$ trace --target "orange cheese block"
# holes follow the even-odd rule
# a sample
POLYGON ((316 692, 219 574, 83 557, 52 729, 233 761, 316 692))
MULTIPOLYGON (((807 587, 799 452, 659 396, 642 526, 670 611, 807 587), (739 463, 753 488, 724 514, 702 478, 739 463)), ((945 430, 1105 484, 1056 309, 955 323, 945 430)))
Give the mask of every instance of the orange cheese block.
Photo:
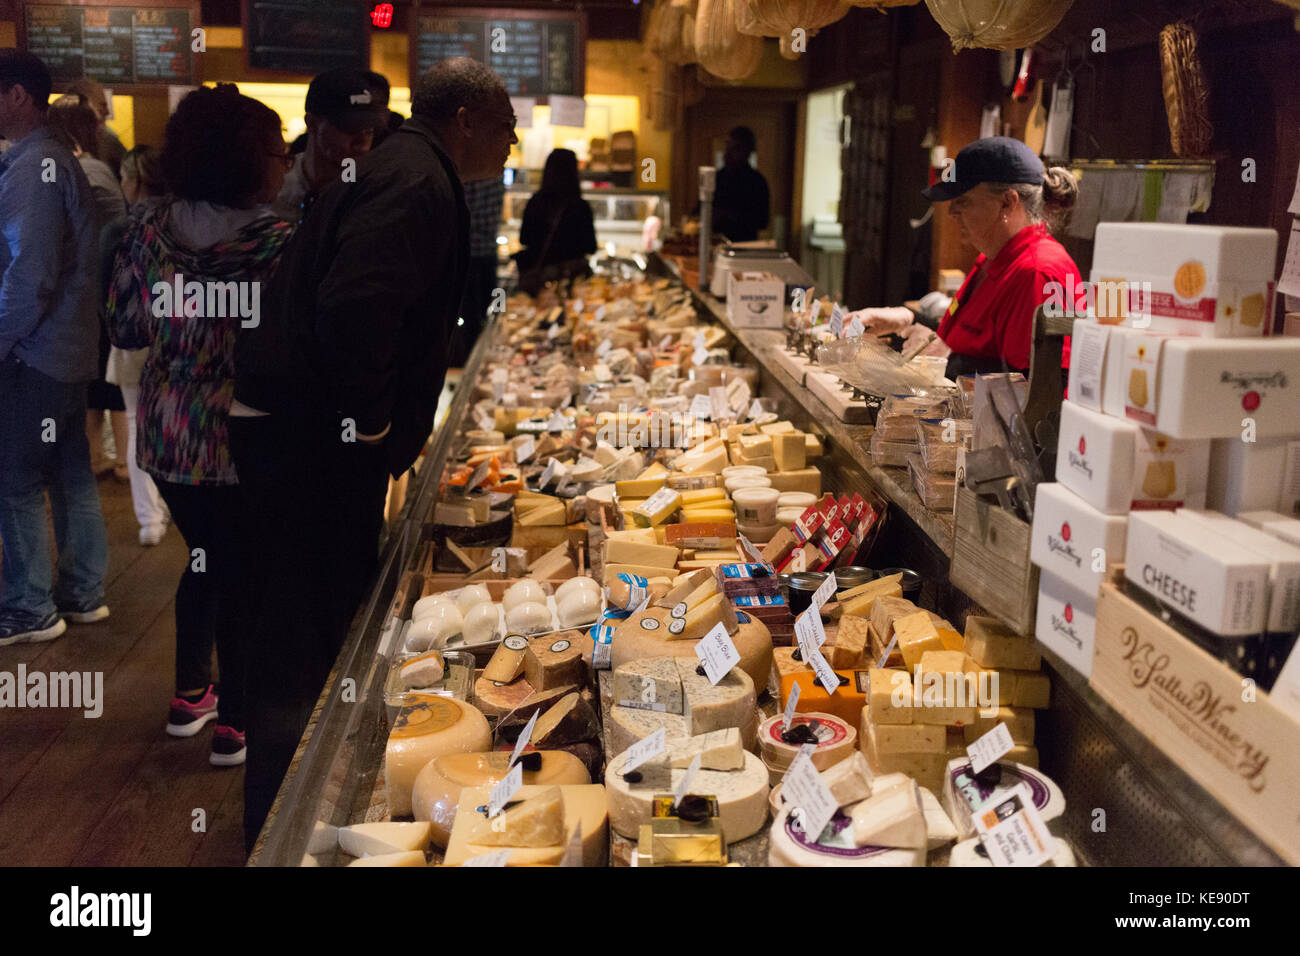
POLYGON ((800 689, 800 695, 796 707, 796 712, 818 712, 834 714, 856 728, 867 701, 868 683, 868 670, 864 669, 836 670, 840 678, 847 678, 849 683, 842 683, 833 693, 828 693, 812 671, 786 673, 781 679, 780 692, 780 707, 783 712, 791 693, 791 688, 797 683, 800 689))
POLYGON ((664 525, 665 539, 668 544, 697 549, 716 549, 733 546, 736 537, 736 526, 734 522, 707 522, 701 521, 664 525))

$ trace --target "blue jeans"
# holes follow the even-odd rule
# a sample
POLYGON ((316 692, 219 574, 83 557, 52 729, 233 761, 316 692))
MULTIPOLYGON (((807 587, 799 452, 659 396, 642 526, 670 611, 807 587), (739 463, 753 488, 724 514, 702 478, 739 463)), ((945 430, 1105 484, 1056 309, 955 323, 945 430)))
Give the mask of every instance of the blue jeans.
POLYGON ((95 478, 91 470, 85 423, 86 385, 62 383, 12 357, 0 361, 0 539, 3 543, 3 565, 0 574, 0 619, 22 625, 34 625, 46 619, 59 606, 91 609, 102 603, 108 560, 107 538, 95 478), (57 593, 54 584, 43 486, 49 486, 55 535, 59 555, 57 593))

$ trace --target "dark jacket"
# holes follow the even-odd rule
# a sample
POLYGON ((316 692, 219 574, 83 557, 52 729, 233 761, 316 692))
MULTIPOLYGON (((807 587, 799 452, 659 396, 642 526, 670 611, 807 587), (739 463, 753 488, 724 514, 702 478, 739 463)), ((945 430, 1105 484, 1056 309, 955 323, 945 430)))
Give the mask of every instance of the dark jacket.
POLYGON ((264 294, 261 325, 245 331, 236 350, 236 399, 249 406, 273 414, 328 416, 353 419, 357 433, 375 435, 391 424, 383 443, 391 474, 398 476, 414 462, 429 435, 444 378, 468 264, 468 214, 457 172, 428 126, 415 117, 357 163, 356 182, 335 182, 314 202, 286 250, 275 277, 264 294))
POLYGON ((758 232, 769 225, 769 191, 765 178, 747 163, 721 167, 716 174, 713 208, 712 230, 734 242, 752 241, 758 239, 758 232))
POLYGON ((593 217, 590 205, 579 195, 564 195, 539 191, 528 200, 523 214, 520 232, 520 242, 525 247, 516 257, 520 270, 567 262, 596 252, 596 240, 593 217))

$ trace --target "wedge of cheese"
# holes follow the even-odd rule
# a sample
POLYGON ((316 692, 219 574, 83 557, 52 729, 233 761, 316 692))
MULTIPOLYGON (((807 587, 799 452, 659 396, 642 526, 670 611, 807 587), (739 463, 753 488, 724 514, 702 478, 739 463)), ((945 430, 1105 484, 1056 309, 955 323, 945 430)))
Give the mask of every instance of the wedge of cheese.
POLYGON ((674 567, 680 557, 680 551, 676 546, 652 544, 607 538, 604 549, 604 560, 607 564, 632 565, 670 569, 674 567))
POLYGON ((926 819, 917 785, 912 779, 878 793, 876 788, 870 797, 848 808, 847 812, 852 822, 854 844, 859 847, 870 846, 906 849, 925 849, 927 844, 926 819))
POLYGON ((484 846, 545 847, 560 845, 565 838, 564 823, 565 819, 561 787, 553 786, 526 798, 517 805, 501 811, 497 816, 480 820, 472 818, 472 825, 468 838, 469 842, 484 846))
POLYGON ((384 822, 366 823, 342 827, 338 831, 338 846, 346 853, 354 857, 375 856, 406 851, 423 851, 428 849, 430 844, 430 826, 427 822, 384 822))
POLYGON ((836 601, 840 605, 841 615, 849 615, 869 618, 876 599, 882 597, 902 598, 901 573, 868 582, 855 588, 839 593, 836 597, 836 601))
MULTIPOLYGON (((588 867, 607 865, 607 797, 602 784, 568 785, 560 787, 563 817, 560 829, 562 841, 552 846, 513 847, 506 862, 506 866, 541 865, 558 865, 563 859, 569 839, 575 828, 580 828, 582 848, 582 865, 588 867)), ((487 854, 502 848, 502 844, 482 844, 474 841, 488 826, 486 811, 490 793, 490 787, 465 787, 462 793, 445 858, 445 865, 459 866, 472 857, 487 854)), ((526 801, 551 788, 525 785, 515 795, 515 800, 526 801)))
POLYGON ((428 866, 424 852, 416 850, 368 856, 351 861, 347 866, 352 867, 424 867, 428 866))

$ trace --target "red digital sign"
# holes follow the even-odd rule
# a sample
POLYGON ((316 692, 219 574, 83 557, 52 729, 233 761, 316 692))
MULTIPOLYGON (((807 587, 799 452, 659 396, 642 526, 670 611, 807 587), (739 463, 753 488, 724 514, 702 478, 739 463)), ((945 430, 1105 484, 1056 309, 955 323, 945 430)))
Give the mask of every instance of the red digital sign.
POLYGON ((385 2, 373 5, 370 15, 373 26, 377 28, 384 29, 391 27, 393 19, 394 9, 393 4, 385 2))

